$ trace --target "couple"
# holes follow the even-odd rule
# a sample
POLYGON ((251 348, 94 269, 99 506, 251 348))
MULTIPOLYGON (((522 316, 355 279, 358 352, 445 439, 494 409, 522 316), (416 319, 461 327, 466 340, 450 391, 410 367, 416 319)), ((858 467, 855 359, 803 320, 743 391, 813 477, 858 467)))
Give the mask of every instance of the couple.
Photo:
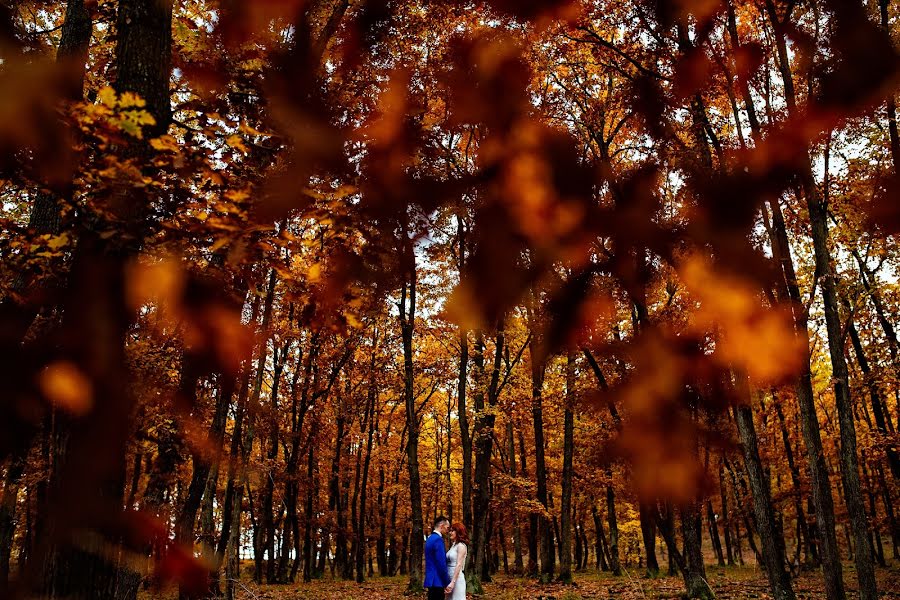
POLYGON ((432 534, 428 538, 425 545, 425 574, 424 585, 428 590, 428 600, 466 600, 466 583, 464 573, 467 551, 468 537, 466 529, 460 522, 452 525, 446 517, 440 516, 434 522, 432 534), (448 532, 451 543, 450 550, 445 552, 444 537, 448 532))

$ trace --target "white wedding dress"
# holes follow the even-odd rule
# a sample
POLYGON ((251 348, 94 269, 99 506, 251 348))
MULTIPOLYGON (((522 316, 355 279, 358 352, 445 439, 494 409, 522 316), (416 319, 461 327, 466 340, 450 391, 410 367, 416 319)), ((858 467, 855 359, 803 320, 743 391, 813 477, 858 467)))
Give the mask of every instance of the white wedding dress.
MULTIPOLYGON (((450 600, 466 600, 466 583, 464 574, 465 566, 465 561, 468 555, 466 551, 466 556, 463 560, 462 566, 452 593, 448 598, 450 600)), ((465 547, 465 544, 455 543, 446 554, 448 567, 448 574, 452 581, 458 561, 458 552, 461 545, 465 547)))

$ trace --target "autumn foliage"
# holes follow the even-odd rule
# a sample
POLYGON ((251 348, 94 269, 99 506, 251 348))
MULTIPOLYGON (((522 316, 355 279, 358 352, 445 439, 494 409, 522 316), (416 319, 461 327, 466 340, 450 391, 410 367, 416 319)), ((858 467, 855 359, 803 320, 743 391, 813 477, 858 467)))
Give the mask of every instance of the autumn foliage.
POLYGON ((582 571, 669 573, 688 597, 712 598, 718 590, 705 565, 759 564, 772 598, 793 600, 796 582, 814 579, 827 600, 877 599, 889 564, 896 569, 900 532, 894 505, 900 498, 900 347, 897 340, 900 149, 895 100, 900 71, 897 7, 884 0, 463 1, 459 0, 25 0, 0 5, 0 258, 0 590, 11 597, 136 598, 140 590, 178 589, 179 597, 241 597, 244 579, 277 586, 327 577, 352 580, 403 575, 411 593, 421 592, 423 535, 437 513, 464 523, 472 535, 465 578, 476 595, 499 571, 567 585, 582 571))

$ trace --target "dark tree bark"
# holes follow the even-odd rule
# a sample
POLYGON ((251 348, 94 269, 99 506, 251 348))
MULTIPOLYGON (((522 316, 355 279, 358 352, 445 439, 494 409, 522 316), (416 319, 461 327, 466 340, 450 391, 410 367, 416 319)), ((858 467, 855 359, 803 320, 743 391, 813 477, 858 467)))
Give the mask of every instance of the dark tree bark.
POLYGON ((732 566, 735 564, 732 537, 732 527, 729 514, 727 486, 724 477, 724 467, 720 461, 718 474, 719 480, 721 504, 722 508, 722 519, 724 527, 724 538, 725 544, 727 565, 732 566))
MULTIPOLYGON (((422 510, 421 487, 418 456, 419 423, 416 409, 414 385, 413 350, 412 343, 416 310, 416 264, 411 244, 405 251, 404 279, 399 306, 399 314, 404 360, 404 392, 407 432, 407 465, 409 477, 411 512, 411 526, 408 549, 412 559, 410 565, 408 591, 417 592, 422 590, 423 535, 424 531, 422 510)), ((405 244, 410 243, 404 228, 405 244)))
POLYGON ((487 372, 484 357, 485 348, 482 333, 478 332, 475 345, 476 351, 474 359, 478 375, 475 397, 475 425, 473 430, 475 467, 473 514, 474 522, 471 549, 471 561, 468 573, 472 576, 467 578, 474 593, 480 592, 481 583, 490 581, 490 573, 488 569, 490 502, 490 463, 493 450, 494 428, 496 413, 494 409, 498 400, 500 388, 500 374, 505 347, 504 325, 502 319, 497 325, 494 354, 490 372, 487 372))
MULTIPOLYGON (((846 328, 849 334, 857 361, 863 376, 865 384, 868 387, 872 412, 878 432, 885 437, 890 433, 888 427, 889 417, 886 413, 877 383, 874 379, 867 357, 852 318, 848 322, 846 328)), ((885 449, 889 468, 895 479, 900 480, 900 458, 895 447, 889 446, 885 449)))
POLYGON ((756 432, 749 403, 750 399, 746 380, 738 376, 737 387, 745 403, 735 409, 735 414, 753 499, 753 507, 757 530, 760 536, 762 558, 773 596, 777 600, 793 600, 795 596, 789 575, 785 569, 785 558, 784 543, 775 523, 775 513, 772 505, 769 484, 765 476, 759 454, 756 432))
POLYGON ((376 367, 377 329, 373 334, 373 344, 371 358, 365 422, 368 423, 368 434, 366 446, 366 453, 363 466, 362 479, 363 483, 361 493, 358 520, 356 527, 356 581, 361 584, 364 579, 363 573, 365 552, 367 547, 365 533, 367 490, 368 475, 371 461, 371 453, 374 433, 377 428, 375 415, 375 405, 378 394, 376 380, 376 367))
POLYGON ((873 560, 867 543, 868 527, 860 484, 856 432, 849 386, 849 374, 844 353, 844 333, 838 307, 836 274, 832 265, 828 247, 827 208, 813 181, 811 165, 807 161, 801 178, 808 209, 812 232, 816 270, 822 275, 821 287, 829 349, 833 374, 832 379, 840 432, 840 461, 844 494, 857 549, 855 557, 861 600, 877 600, 877 589, 873 560))
POLYGON ((722 547, 721 539, 719 535, 716 516, 711 501, 707 498, 706 503, 707 520, 708 530, 713 548, 716 555, 719 566, 725 566, 725 560, 722 547))
MULTIPOLYGON (((514 568, 513 566, 513 574, 520 575, 524 573, 524 562, 522 549, 521 530, 518 512, 514 509, 512 514, 513 524, 514 568)), ((506 425, 507 448, 509 465, 509 473, 511 478, 515 479, 518 475, 517 471, 516 458, 514 427, 512 419, 508 417, 506 425)))
POLYGON ((0 592, 5 592, 8 588, 10 572, 10 560, 13 547, 16 519, 17 502, 20 488, 20 480, 25 468, 25 457, 18 456, 13 458, 8 465, 4 481, 2 503, 0 503, 0 592))
POLYGON ((656 525, 652 508, 644 501, 639 502, 639 518, 642 537, 645 550, 646 563, 647 573, 648 577, 656 577, 659 573, 659 566, 656 554, 656 525))
MULTIPOLYGON (((60 418, 60 443, 56 447, 59 479, 51 484, 51 518, 56 529, 42 536, 43 594, 72 597, 135 597, 137 575, 103 557, 106 544, 118 545, 124 534, 125 452, 135 398, 129 382, 125 340, 134 315, 126 300, 127 263, 139 250, 153 199, 151 190, 125 185, 102 199, 105 212, 85 219, 76 232, 78 242, 73 254, 63 313, 63 353, 91 381, 94 403, 89 418, 60 418), (70 535, 86 530, 100 533, 76 547, 70 546, 70 535), (116 235, 103 237, 107 227, 112 227, 116 235)), ((144 130, 145 139, 166 132, 170 120, 169 81, 171 70, 171 3, 145 0, 123 0, 118 4, 115 58, 117 92, 134 92, 146 100, 146 108, 156 122, 144 130)), ((152 171, 144 141, 120 150, 148 172, 152 171)))
MULTIPOLYGON (((544 366, 540 364, 536 358, 537 354, 536 343, 532 337, 531 347, 532 365, 532 413, 534 426, 535 446, 535 473, 537 485, 537 500, 543 506, 545 511, 549 508, 548 500, 544 444, 543 415, 542 395, 543 391, 544 366)), ((540 579, 544 582, 552 581, 554 572, 552 525, 546 515, 540 515, 532 525, 537 529, 540 542, 540 579)))
MULTIPOLYGON (((782 277, 777 290, 782 301, 790 302, 793 310, 795 331, 800 340, 800 350, 803 355, 801 362, 801 371, 794 384, 795 393, 800 407, 802 433, 807 452, 812 498, 815 509, 817 538, 825 584, 827 600, 844 600, 845 596, 840 557, 835 530, 834 509, 829 476, 824 453, 812 386, 812 377, 809 366, 811 358, 808 347, 809 333, 806 313, 802 300, 790 252, 784 219, 778 201, 770 198, 769 205, 772 216, 772 238, 773 258, 781 265, 782 277)), ((748 542, 752 541, 752 535, 748 530, 748 542)))
POLYGON ((575 400, 575 355, 571 350, 567 355, 565 378, 564 440, 563 457, 562 487, 560 527, 561 531, 560 548, 560 567, 559 580, 568 584, 572 584, 572 555, 571 551, 572 521, 572 499, 574 436, 574 419, 573 408, 575 400))
MULTIPOLYGON (((270 583, 277 583, 276 573, 275 534, 276 529, 273 502, 275 487, 275 476, 270 472, 265 475, 265 483, 260 498, 262 517, 261 531, 262 537, 260 546, 268 557, 266 564, 266 581, 270 583)), ((272 383, 270 393, 270 410, 268 426, 269 430, 266 442, 266 458, 269 465, 274 465, 277 459, 280 435, 278 413, 278 397, 281 385, 281 381, 286 362, 289 344, 285 343, 279 352, 277 346, 274 350, 272 383)), ((261 561, 256 568, 261 579, 261 561)))
MULTIPOLYGON (((859 481, 855 426, 853 420, 848 383, 848 374, 843 349, 843 337, 837 302, 836 277, 830 261, 830 253, 828 248, 827 207, 815 184, 809 153, 803 155, 799 173, 799 182, 808 209, 813 241, 816 273, 821 276, 821 287, 833 374, 832 378, 840 428, 840 452, 842 481, 857 548, 856 561, 861 598, 865 600, 874 600, 877 596, 874 569, 867 544, 867 528, 859 481)), ((790 10, 783 17, 779 16, 773 0, 766 0, 765 9, 770 20, 789 113, 793 116, 798 114, 790 61, 785 35, 785 29, 790 20, 790 10)), ((829 600, 840 600, 845 597, 840 572, 840 562, 836 547, 832 548, 828 532, 823 530, 822 554, 827 583, 826 590, 829 600), (837 575, 829 574, 830 570, 837 570, 837 575)), ((817 515, 826 529, 833 523, 833 510, 822 507, 832 515, 817 515)), ((808 447, 810 457, 818 452, 818 446, 808 447)), ((814 498, 824 495, 824 489, 819 493, 814 492, 814 498)), ((817 502, 817 514, 822 503, 822 497, 817 502)), ((828 169, 826 156, 826 179, 828 169)))
MULTIPOLYGON (((808 564, 816 564, 818 560, 815 540, 812 538, 803 507, 803 494, 799 470, 795 462, 793 451, 782 408, 779 399, 773 395, 773 403, 780 423, 781 434, 792 482, 795 508, 800 534, 805 552, 805 559, 808 564)), ((798 539, 798 547, 800 542, 798 539)))

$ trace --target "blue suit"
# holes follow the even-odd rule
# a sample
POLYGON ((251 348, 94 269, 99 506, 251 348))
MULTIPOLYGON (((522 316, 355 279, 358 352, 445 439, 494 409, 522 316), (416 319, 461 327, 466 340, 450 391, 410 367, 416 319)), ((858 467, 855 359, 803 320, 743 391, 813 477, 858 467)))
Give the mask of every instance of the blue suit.
POLYGON ((450 578, 448 571, 445 548, 442 536, 434 531, 428 538, 425 545, 425 568, 424 587, 429 588, 446 588, 450 583, 450 578))

